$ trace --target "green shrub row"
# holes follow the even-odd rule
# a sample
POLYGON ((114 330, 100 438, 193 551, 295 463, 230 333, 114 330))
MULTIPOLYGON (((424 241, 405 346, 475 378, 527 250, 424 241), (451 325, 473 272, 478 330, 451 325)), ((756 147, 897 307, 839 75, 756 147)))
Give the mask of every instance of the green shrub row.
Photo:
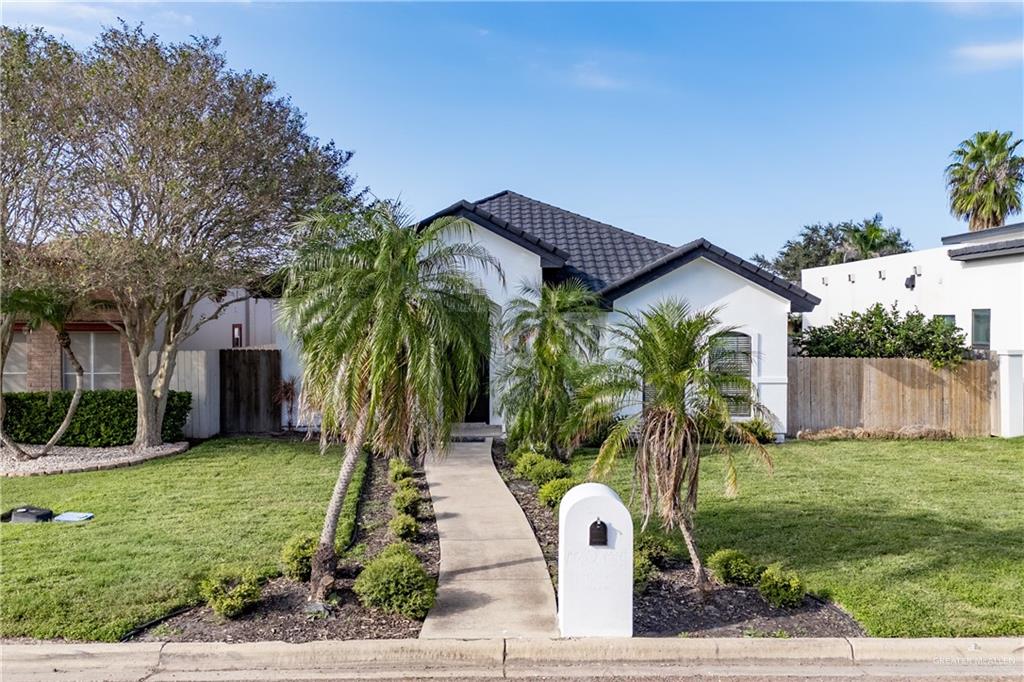
POLYGON ((538 498, 541 503, 551 508, 557 508, 567 492, 574 487, 584 482, 582 479, 571 477, 564 477, 551 480, 541 486, 538 491, 538 498))
POLYGON ((728 584, 751 586, 757 586, 763 598, 771 604, 778 607, 791 607, 801 604, 806 594, 806 589, 796 573, 784 570, 780 563, 775 563, 766 567, 755 564, 740 551, 732 549, 723 549, 712 554, 707 561, 708 568, 719 581, 728 584))
MULTIPOLYGON (((132 444, 136 435, 136 393, 133 389, 85 391, 69 427, 59 444, 69 446, 110 447, 132 444)), ((4 394, 4 429, 15 442, 34 444, 46 443, 56 431, 66 415, 73 393, 69 391, 49 392, 20 392, 4 394)), ((191 407, 191 392, 170 391, 161 436, 166 443, 184 440, 183 429, 191 407)))
POLYGON ((659 573, 659 569, 668 567, 669 564, 680 557, 678 550, 662 536, 646 532, 635 535, 634 539, 633 556, 633 569, 634 591, 637 595, 644 593, 649 586, 651 580, 659 573))
POLYGON ((405 543, 399 542, 388 546, 366 565, 355 581, 353 589, 363 605, 418 620, 424 618, 435 602, 436 582, 430 578, 422 564, 405 543))

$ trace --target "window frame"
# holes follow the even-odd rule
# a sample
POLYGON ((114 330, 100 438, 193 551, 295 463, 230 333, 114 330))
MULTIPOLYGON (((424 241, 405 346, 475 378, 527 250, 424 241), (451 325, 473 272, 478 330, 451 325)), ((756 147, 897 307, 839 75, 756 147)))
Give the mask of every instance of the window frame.
POLYGON ((971 320, 971 347, 978 350, 989 350, 991 346, 991 308, 983 309, 972 309, 971 320), (979 314, 984 314, 986 321, 986 338, 984 342, 978 341, 978 325, 979 314))
MULTIPOLYGON (((729 410, 730 418, 741 420, 754 418, 754 412, 753 408, 754 396, 750 393, 737 387, 735 393, 731 394, 727 387, 721 391, 729 404, 729 410), (740 394, 746 393, 745 397, 740 394)), ((723 339, 730 338, 745 339, 747 351, 737 350, 736 355, 744 358, 747 381, 753 384, 754 362, 753 364, 754 340, 753 335, 737 331, 733 331, 722 335, 723 339)), ((732 359, 718 358, 712 358, 710 370, 715 371, 714 362, 732 362, 732 359)), ((743 374, 730 367, 727 371, 731 374, 743 374)))
POLYGON ((12 343, 8 355, 5 359, 3 375, 0 379, 0 388, 5 393, 11 393, 24 391, 28 391, 29 349, 29 330, 16 328, 13 333, 12 343), (24 371, 11 371, 10 366, 11 355, 10 350, 14 349, 16 343, 18 343, 18 334, 23 337, 22 342, 25 348, 24 357, 24 371), (24 389, 12 389, 7 386, 7 380, 9 376, 18 377, 24 377, 24 389))
MULTIPOLYGON (((89 341, 89 353, 88 358, 77 358, 82 365, 84 370, 83 390, 119 390, 121 386, 121 342, 120 335, 117 331, 83 330, 70 329, 68 333, 73 340, 76 335, 88 335, 89 341), (116 371, 99 372, 95 371, 96 339, 97 334, 114 336, 117 340, 117 354, 116 371), (115 376, 117 387, 112 389, 96 388, 96 376, 115 376)), ((74 390, 76 373, 70 365, 66 352, 61 349, 61 385, 63 390, 74 390)))

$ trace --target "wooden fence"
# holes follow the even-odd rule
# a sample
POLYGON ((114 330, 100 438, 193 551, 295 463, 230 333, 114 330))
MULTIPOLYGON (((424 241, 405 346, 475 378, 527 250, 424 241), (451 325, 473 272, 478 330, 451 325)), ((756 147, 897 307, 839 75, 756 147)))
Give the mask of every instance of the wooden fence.
POLYGON ((927 360, 910 359, 815 358, 790 357, 789 362, 788 391, 788 433, 793 434, 806 429, 815 430, 836 427, 895 430, 905 427, 923 427, 944 429, 961 436, 998 434, 998 363, 991 360, 970 360, 955 370, 934 370, 927 360))
POLYGON ((220 428, 222 433, 263 433, 280 431, 281 426, 281 410, 274 400, 274 395, 281 381, 281 350, 220 349, 220 428))
MULTIPOLYGON (((186 437, 200 439, 216 435, 220 430, 220 390, 219 357, 216 351, 190 350, 177 352, 174 371, 169 384, 170 390, 191 392, 191 409, 183 430, 186 437)), ((150 357, 150 368, 155 368, 159 355, 154 352, 150 357)))

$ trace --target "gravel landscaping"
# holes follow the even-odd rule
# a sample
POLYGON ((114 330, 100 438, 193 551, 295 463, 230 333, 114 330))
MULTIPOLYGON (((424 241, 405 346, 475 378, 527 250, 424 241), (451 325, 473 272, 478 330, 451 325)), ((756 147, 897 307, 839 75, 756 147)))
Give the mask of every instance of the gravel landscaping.
MULTIPOLYGON (((134 450, 131 445, 100 448, 57 446, 47 455, 36 459, 18 460, 11 449, 0 446, 0 474, 7 477, 59 474, 110 469, 128 466, 150 460, 182 453, 189 449, 188 442, 181 441, 142 450, 134 450)), ((28 453, 40 452, 42 445, 20 445, 28 453)))

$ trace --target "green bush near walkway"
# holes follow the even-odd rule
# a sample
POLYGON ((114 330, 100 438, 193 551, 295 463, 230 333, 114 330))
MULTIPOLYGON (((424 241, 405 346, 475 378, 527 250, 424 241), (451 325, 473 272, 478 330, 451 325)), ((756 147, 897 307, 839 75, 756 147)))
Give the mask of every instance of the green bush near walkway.
MULTIPOLYGON (((829 596, 853 615, 872 636, 969 636, 1024 635, 1024 439, 981 438, 955 441, 793 442, 769 449, 775 462, 774 476, 739 454, 739 497, 725 497, 723 458, 708 454, 702 461, 696 536, 705 559, 718 549, 735 548, 763 563, 780 562, 797 573, 808 592, 829 596)), ((607 482, 628 501, 633 464, 630 457, 620 459, 607 482)), ((582 451, 572 462, 573 475, 584 476, 592 463, 597 451, 582 451)), ((682 552, 682 538, 676 534, 667 536, 682 552)))

